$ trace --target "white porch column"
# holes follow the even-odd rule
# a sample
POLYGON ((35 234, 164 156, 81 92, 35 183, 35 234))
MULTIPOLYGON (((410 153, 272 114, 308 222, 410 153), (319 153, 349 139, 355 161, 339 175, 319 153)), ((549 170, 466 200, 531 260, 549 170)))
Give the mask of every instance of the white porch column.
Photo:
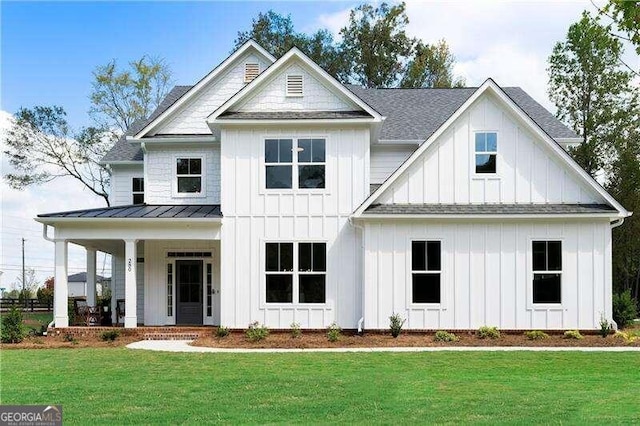
POLYGON ((88 306, 96 306, 96 250, 88 248, 86 250, 86 298, 88 306))
POLYGON ((55 281, 54 288, 54 319, 56 328, 69 327, 68 308, 68 273, 67 268, 68 244, 66 240, 55 240, 55 268, 54 277, 55 281))
POLYGON ((137 288, 136 281, 137 277, 136 270, 137 263, 136 244, 136 240, 125 240, 125 319, 124 324, 125 328, 133 328, 137 327, 137 288))

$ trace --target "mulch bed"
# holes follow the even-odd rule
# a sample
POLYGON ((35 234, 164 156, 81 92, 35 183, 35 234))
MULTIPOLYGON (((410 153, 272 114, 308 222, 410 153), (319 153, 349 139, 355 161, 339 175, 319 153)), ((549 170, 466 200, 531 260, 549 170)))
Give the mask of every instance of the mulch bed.
POLYGON ((326 334, 318 332, 304 333, 295 339, 289 333, 273 332, 265 339, 257 342, 250 342, 244 333, 238 332, 233 332, 228 336, 221 338, 213 336, 200 338, 193 342, 194 346, 225 348, 327 348, 350 347, 421 347, 482 346, 571 347, 603 347, 626 346, 640 346, 640 339, 628 344, 621 338, 610 335, 605 338, 598 335, 584 335, 582 340, 567 339, 560 335, 550 335, 548 339, 538 340, 530 340, 521 333, 503 333, 499 339, 479 339, 473 332, 455 333, 459 340, 455 342, 434 342, 434 333, 411 333, 401 334, 398 338, 394 338, 390 335, 378 333, 366 333, 362 336, 351 334, 343 334, 338 342, 329 342, 326 334))
POLYGON ((30 336, 26 338, 21 343, 13 344, 0 344, 1 350, 10 349, 47 349, 70 348, 98 348, 121 347, 133 342, 141 339, 135 336, 119 336, 114 342, 104 341, 98 336, 86 335, 88 336, 76 336, 70 341, 66 339, 63 335, 52 335, 50 336, 30 336))

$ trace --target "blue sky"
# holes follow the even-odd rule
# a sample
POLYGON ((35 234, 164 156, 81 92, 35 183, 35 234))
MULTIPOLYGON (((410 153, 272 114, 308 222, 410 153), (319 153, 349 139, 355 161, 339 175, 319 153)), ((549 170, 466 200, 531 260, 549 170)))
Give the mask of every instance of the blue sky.
POLYGON ((174 72, 176 84, 193 84, 229 54, 238 31, 250 28, 251 20, 261 11, 272 9, 283 14, 290 13, 298 30, 313 30, 317 28, 317 17, 322 14, 329 14, 348 8, 353 2, 200 2, 196 3, 178 2, 97 2, 93 3, 71 2, 66 3, 48 2, 1 2, 1 109, 13 113, 20 107, 55 104, 63 106, 67 110, 70 122, 76 126, 90 124, 86 112, 90 106, 88 98, 91 89, 92 73, 96 66, 116 58, 123 65, 146 54, 165 58, 174 72))

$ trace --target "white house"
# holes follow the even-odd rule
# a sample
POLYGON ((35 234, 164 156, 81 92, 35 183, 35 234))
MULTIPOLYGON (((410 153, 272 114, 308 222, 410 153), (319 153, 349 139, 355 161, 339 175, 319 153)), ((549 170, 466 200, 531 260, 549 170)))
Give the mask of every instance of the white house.
POLYGON ((477 88, 445 89, 368 89, 340 84, 295 47, 278 60, 250 40, 193 86, 176 86, 147 121, 134 125, 103 159, 113 172, 110 208, 38 215, 46 236, 55 241, 56 272, 55 327, 67 327, 67 243, 87 246, 89 269, 95 271, 95 250, 112 253, 113 307, 118 299, 125 299, 125 327, 194 324, 244 328, 255 320, 274 328, 287 328, 295 321, 305 328, 324 328, 334 322, 345 328, 385 329, 393 312, 402 315, 410 329, 474 329, 486 324, 504 329, 595 329, 602 315, 612 321, 611 230, 631 214, 571 159, 563 147, 581 140, 520 88, 502 88, 490 79, 477 88))
POLYGON ((74 298, 85 298, 92 301, 95 306, 96 294, 90 294, 92 290, 99 295, 102 293, 102 286, 107 279, 99 275, 93 274, 87 274, 87 272, 81 272, 67 276, 68 292, 68 296, 74 298), (89 282, 88 277, 92 276, 94 277, 95 282, 89 282))

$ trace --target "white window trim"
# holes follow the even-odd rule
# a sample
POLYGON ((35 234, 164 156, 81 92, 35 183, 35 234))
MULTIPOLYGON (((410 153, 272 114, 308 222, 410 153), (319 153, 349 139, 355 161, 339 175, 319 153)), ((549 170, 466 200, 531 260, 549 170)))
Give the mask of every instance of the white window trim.
POLYGON ((551 236, 536 236, 528 238, 528 245, 526 253, 527 277, 526 288, 527 306, 527 310, 532 311, 552 311, 565 310, 566 290, 566 286, 563 272, 565 268, 565 240, 563 237, 551 236), (541 273, 541 271, 533 271, 533 247, 532 245, 534 241, 557 241, 561 242, 562 264, 560 271, 548 271, 552 273, 559 273, 561 276, 560 292, 561 298, 561 303, 533 303, 533 285, 534 273, 541 273))
POLYGON ((448 275, 446 271, 445 263, 446 263, 444 238, 439 237, 413 237, 408 240, 406 254, 406 269, 407 273, 406 286, 406 306, 410 309, 437 310, 446 310, 447 302, 446 279, 448 275), (413 280, 412 253, 412 245, 415 240, 415 242, 434 241, 440 241, 440 256, 441 260, 440 271, 414 271, 418 273, 440 273, 440 303, 413 303, 413 280))
POLYGON ((309 135, 293 136, 271 135, 262 135, 259 160, 260 166, 260 185, 259 194, 288 194, 305 193, 330 194, 330 169, 329 154, 330 138, 326 135, 309 135), (298 139, 325 139, 325 159, 324 163, 299 163, 297 153, 298 139), (266 163, 265 158, 265 144, 267 139, 292 139, 292 163, 266 163), (298 165, 304 165, 309 164, 324 165, 325 169, 325 188, 298 188, 299 180, 298 165), (292 164, 292 188, 266 188, 266 165, 287 165, 292 164))
POLYGON ((303 73, 287 73, 285 77, 285 97, 288 98, 300 98, 304 97, 305 83, 305 77, 303 73), (291 76, 300 76, 301 78, 301 92, 300 94, 290 93, 289 90, 289 77, 291 76))
POLYGON ((470 173, 473 180, 501 180, 500 171, 500 132, 497 130, 488 130, 475 130, 471 132, 472 136, 470 142, 472 155, 470 157, 470 173), (480 154, 496 154, 496 173, 477 173, 475 161, 478 153, 475 148, 475 141, 477 133, 495 133, 496 137, 497 151, 480 151, 480 154))
POLYGON ((245 61, 244 64, 243 70, 244 74, 243 77, 243 81, 246 85, 247 84, 251 82, 261 74, 262 70, 261 64, 259 62, 255 61, 245 61), (257 76, 250 80, 247 80, 247 75, 246 73, 247 69, 247 65, 257 65, 258 71, 257 76))
POLYGON ((172 187, 172 197, 177 198, 206 198, 206 163, 205 156, 200 154, 197 155, 187 154, 181 155, 174 155, 172 165, 173 170, 172 187), (198 175, 177 175, 177 159, 201 159, 201 172, 200 176, 201 180, 201 191, 197 193, 178 193, 178 177, 197 177, 198 175))
POLYGON ((144 188, 145 184, 144 177, 140 176, 132 176, 131 179, 132 188, 131 195, 131 200, 133 205, 134 203, 134 199, 135 195, 142 195, 143 197, 143 202, 146 202, 145 192, 144 188), (143 181, 143 191, 134 191, 133 188, 133 179, 142 179, 143 181))
POLYGON ((295 241, 291 239, 260 239, 260 269, 261 273, 260 286, 260 309, 266 309, 298 308, 311 309, 330 310, 334 308, 330 298, 329 267, 329 244, 327 239, 296 239, 295 241), (299 243, 324 243, 326 248, 326 267, 324 272, 325 278, 325 303, 299 303, 299 283, 298 279, 299 275, 310 274, 319 274, 323 272, 302 272, 298 271, 298 247, 299 243), (293 244, 293 253, 292 290, 292 303, 275 302, 266 302, 266 278, 267 274, 283 274, 289 272, 270 271, 266 271, 266 243, 289 243, 293 244))

